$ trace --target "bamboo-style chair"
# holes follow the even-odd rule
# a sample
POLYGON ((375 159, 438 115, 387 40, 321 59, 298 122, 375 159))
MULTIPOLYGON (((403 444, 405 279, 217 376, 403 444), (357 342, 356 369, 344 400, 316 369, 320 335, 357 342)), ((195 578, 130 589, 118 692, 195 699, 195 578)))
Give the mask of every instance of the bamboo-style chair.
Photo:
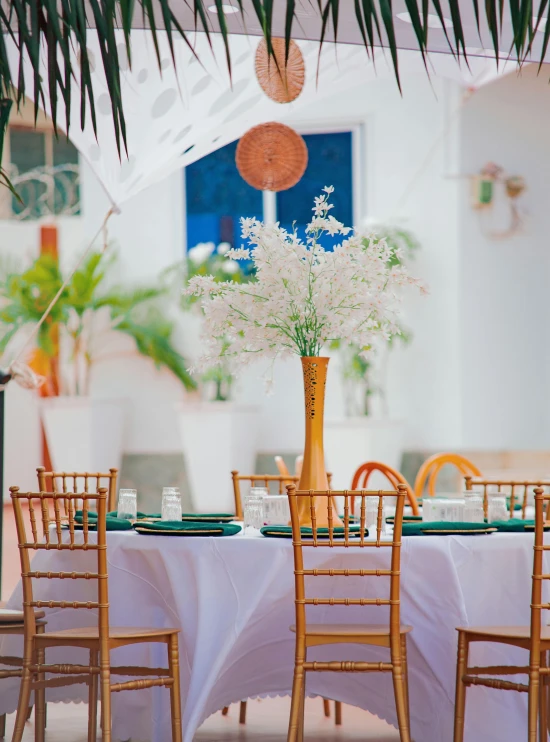
MULTIPOLYGON (((526 511, 529 501, 529 493, 536 488, 550 488, 550 480, 524 480, 520 481, 512 480, 476 478, 469 476, 465 476, 465 487, 466 491, 471 491, 477 488, 482 488, 483 496, 483 503, 485 518, 488 514, 488 487, 496 487, 498 492, 502 492, 509 498, 509 512, 511 518, 515 517, 518 512, 515 508, 517 503, 521 503, 521 519, 526 520, 526 511)), ((545 513, 547 520, 550 516, 550 503, 545 513)))
POLYGON ((44 467, 37 467, 38 484, 40 492, 70 492, 74 494, 81 492, 97 492, 101 486, 106 486, 108 490, 107 510, 111 512, 117 509, 117 487, 118 469, 110 468, 109 473, 67 472, 46 471, 44 467), (90 491, 90 483, 95 488, 90 491))
MULTIPOLYGON (((9 487, 15 514, 22 572, 24 625, 24 651, 20 694, 12 742, 21 742, 31 692, 43 693, 46 688, 85 682, 89 688, 88 742, 96 742, 98 688, 101 696, 101 726, 103 742, 111 742, 111 693, 162 686, 170 689, 172 732, 172 742, 182 742, 178 638, 179 628, 116 628, 109 625, 106 525, 107 489, 102 487, 95 493, 42 492, 38 493, 20 492, 18 487, 9 487), (77 602, 35 599, 32 586, 35 579, 97 580, 97 601, 77 602), (51 550, 75 552, 96 552, 96 567, 94 572, 42 572, 31 570, 30 554, 40 550, 51 550), (168 668, 128 667, 111 666, 110 653, 112 649, 140 643, 164 643, 167 648, 168 668), (39 631, 34 610, 44 608, 97 609, 98 615, 97 624, 89 627, 47 632, 39 631), (80 647, 89 651, 89 665, 63 664, 46 664, 44 651, 54 647, 80 647), (90 531, 88 513, 95 504, 97 512, 97 531, 90 531), (75 529, 75 510, 82 507, 82 533, 75 529), (23 516, 22 503, 28 504, 30 519, 30 534, 23 516), (112 683, 111 675, 136 676, 134 680, 112 683), (43 526, 39 535, 38 518, 43 526), (46 674, 58 676, 46 679, 46 674)), ((43 724, 36 724, 40 730, 43 724)))
POLYGON ((400 483, 395 491, 297 491, 294 484, 287 486, 291 513, 294 556, 296 625, 290 628, 296 633, 295 665, 288 742, 301 742, 303 738, 304 710, 307 673, 318 671, 341 672, 366 672, 379 671, 392 673, 401 742, 410 742, 410 721, 408 695, 406 637, 411 628, 400 624, 400 558, 403 512, 406 495, 406 486, 400 483), (337 547, 370 549, 391 548, 391 562, 388 569, 311 569, 304 565, 304 548, 327 549, 337 547), (309 587, 307 593, 305 577, 311 578, 320 576, 343 578, 349 576, 390 578, 386 598, 357 598, 311 597, 309 587), (306 608, 313 605, 332 606, 389 606, 389 622, 383 625, 357 624, 316 624, 308 620, 306 608), (390 662, 343 661, 315 662, 308 661, 307 652, 309 647, 324 645, 338 645, 343 643, 387 647, 390 651, 390 662), (395 523, 392 540, 382 540, 384 497, 396 497, 395 523), (376 539, 365 539, 366 496, 378 497, 378 510, 376 539), (332 495, 342 497, 344 501, 343 538, 334 538, 332 495), (328 514, 328 534, 319 535, 316 523, 315 498, 326 498, 328 514), (311 534, 303 535, 300 528, 299 511, 299 499, 309 499, 312 526, 311 534), (349 535, 352 497, 360 497, 360 536, 349 535))
MULTIPOLYGON (((24 636, 24 613, 19 611, 0 609, 0 636, 11 635, 24 636)), ((23 671, 23 658, 17 657, 0 655, 0 666, 5 666, 12 669, 0 670, 0 679, 15 678, 21 678, 23 671)), ((45 720, 45 695, 43 690, 36 693, 35 704, 36 711, 35 736, 36 742, 44 742, 45 720)), ((36 628, 38 633, 43 633, 45 629, 44 611, 35 611, 36 628)), ((6 724, 6 714, 1 714, 0 719, 0 739, 5 738, 6 724)), ((27 719, 30 715, 31 708, 27 713, 27 719)))
MULTIPOLYGON (((353 477, 351 490, 368 489, 368 483, 372 473, 377 472, 383 475, 388 481, 391 487, 396 489, 400 483, 406 487, 407 501, 411 508, 414 515, 419 515, 420 511, 415 493, 405 478, 401 473, 389 466, 380 462, 370 461, 361 465, 356 471, 353 477)), ((355 515, 355 499, 353 498, 351 502, 351 513, 355 515)))
POLYGON ((423 463, 418 472, 415 480, 414 491, 417 501, 422 499, 427 481, 428 496, 435 496, 436 492, 436 483, 438 475, 443 467, 450 464, 455 466, 463 477, 470 476, 481 477, 482 475, 478 468, 473 463, 463 456, 455 453, 440 453, 432 456, 423 463))
POLYGON ((458 647, 454 735, 454 742, 462 742, 464 737, 466 690, 469 686, 482 686, 494 689, 515 691, 528 693, 528 742, 536 742, 539 738, 537 734, 537 722, 539 722, 540 740, 547 740, 548 730, 547 692, 550 685, 550 669, 548 665, 548 652, 550 648, 550 627, 542 624, 542 610, 550 610, 550 603, 543 603, 543 581, 550 580, 550 576, 544 568, 543 559, 544 552, 550 551, 550 545, 544 545, 545 508, 550 504, 550 495, 544 495, 542 488, 535 488, 535 527, 530 626, 496 626, 458 628, 458 647), (523 666, 468 667, 470 643, 485 642, 509 645, 524 649, 529 652, 529 663, 523 666), (501 676, 517 675, 528 674, 528 683, 519 683, 503 680, 501 676))
MULTIPOLYGON (((241 475, 237 470, 231 471, 234 492, 236 519, 243 519, 242 499, 240 485, 241 482, 247 482, 252 486, 263 486, 269 489, 275 483, 277 487, 278 494, 284 494, 286 486, 290 483, 297 483, 300 477, 296 476, 290 475, 282 458, 276 456, 274 460, 280 459, 286 471, 280 471, 280 475, 241 475)), ((247 701, 241 701, 240 706, 239 719, 239 723, 246 724, 247 701)), ((335 723, 340 726, 342 722, 342 706, 340 702, 335 702, 335 723)), ((323 700, 324 713, 326 717, 330 717, 330 707, 328 698, 323 700)), ((229 707, 224 707, 222 711, 223 716, 227 715, 229 711, 229 707)), ((330 485, 330 475, 327 475, 329 478, 330 485)))

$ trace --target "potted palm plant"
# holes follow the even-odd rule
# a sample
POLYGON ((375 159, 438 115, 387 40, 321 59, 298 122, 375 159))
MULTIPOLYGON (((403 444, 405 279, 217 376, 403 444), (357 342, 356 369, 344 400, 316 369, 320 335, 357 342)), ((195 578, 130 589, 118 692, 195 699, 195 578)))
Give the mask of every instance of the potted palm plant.
MULTIPOLYGON (((327 419, 325 432, 327 460, 333 476, 334 487, 343 489, 350 486, 353 473, 365 461, 380 461, 399 470, 401 463, 404 433, 404 422, 390 417, 386 391, 386 373, 389 354, 396 343, 409 344, 413 335, 398 321, 394 331, 377 337, 374 342, 369 357, 365 357, 357 343, 343 343, 338 339, 331 344, 340 373, 345 415, 339 418, 327 419)), ((389 249, 387 262, 389 268, 406 264, 414 255, 420 246, 414 235, 403 227, 394 225, 371 224, 373 231, 384 239, 389 249)))
MULTIPOLYGON (((197 509, 212 512, 230 511, 234 506, 229 471, 236 470, 252 473, 256 464, 259 411, 257 407, 241 404, 235 398, 234 376, 229 361, 223 358, 224 351, 229 351, 230 342, 222 337, 220 341, 222 350, 221 362, 198 374, 200 400, 187 399, 177 405, 181 441, 194 504, 197 509)), ((254 274, 249 263, 243 265, 225 256, 231 247, 228 243, 201 243, 190 249, 184 265, 177 266, 172 272, 176 277, 175 284, 181 296, 181 307, 184 311, 184 348, 186 357, 194 364, 198 363, 204 343, 205 322, 204 313, 196 296, 181 293, 181 283, 187 286, 189 281, 200 276, 210 276, 220 285, 227 283, 244 286, 254 281, 254 274)))
MULTIPOLYGON (((152 360, 158 368, 167 368, 178 378, 186 389, 195 389, 196 385, 186 368, 187 364, 172 343, 173 323, 165 318, 160 303, 167 289, 163 286, 122 287, 110 285, 107 276, 117 257, 112 251, 92 251, 71 278, 44 324, 39 328, 29 364, 46 378, 42 393, 41 413, 52 464, 56 470, 105 471, 121 464, 124 428, 124 401, 119 399, 104 399, 89 395, 93 365, 101 360, 101 351, 113 332, 122 333, 133 340, 138 353, 152 360)), ((46 308, 62 287, 64 278, 56 259, 43 254, 23 273, 7 271, 0 283, 0 322, 5 330, 0 340, 0 354, 5 352, 18 335, 37 323, 46 308)))

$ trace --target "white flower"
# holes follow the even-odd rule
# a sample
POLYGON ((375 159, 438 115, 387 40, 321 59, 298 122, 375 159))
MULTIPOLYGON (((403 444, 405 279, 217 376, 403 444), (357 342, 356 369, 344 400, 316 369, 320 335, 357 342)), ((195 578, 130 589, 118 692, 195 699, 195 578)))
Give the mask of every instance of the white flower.
POLYGON ((232 275, 239 271, 239 264, 235 260, 227 259, 223 264, 223 269, 225 273, 232 275))
POLYGON ((227 242, 223 242, 218 245, 217 252, 218 254, 223 256, 227 254, 227 253, 231 248, 231 244, 227 242))
POLYGON ((188 257, 195 265, 199 265, 207 261, 208 259, 213 253, 215 249, 215 244, 212 242, 208 242, 206 243, 200 243, 195 246, 188 251, 188 257))
POLYGON ((334 190, 334 186, 325 186, 323 189, 323 191, 330 195, 334 190))

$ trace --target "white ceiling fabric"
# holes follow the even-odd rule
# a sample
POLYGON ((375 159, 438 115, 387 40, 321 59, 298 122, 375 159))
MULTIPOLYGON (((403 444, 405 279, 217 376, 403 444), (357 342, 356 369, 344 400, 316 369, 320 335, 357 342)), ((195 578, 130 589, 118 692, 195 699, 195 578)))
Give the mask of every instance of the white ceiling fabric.
MULTIPOLYGON (((113 129, 110 101, 102 69, 100 52, 95 32, 90 33, 89 47, 98 62, 93 73, 98 132, 96 140, 89 114, 85 126, 81 130, 78 89, 74 91, 70 127, 70 138, 97 175, 113 203, 117 207, 148 186, 243 135, 251 126, 271 120, 284 122, 288 115, 305 108, 314 100, 328 96, 333 92, 355 87, 376 79, 394 77, 393 68, 381 49, 377 53, 375 66, 368 59, 363 46, 324 44, 317 79, 319 44, 312 41, 298 41, 305 59, 306 81, 301 95, 293 103, 282 105, 271 101, 260 88, 254 72, 254 58, 258 38, 235 35, 230 40, 233 69, 232 85, 229 77, 222 37, 214 34, 212 51, 204 34, 195 34, 194 41, 199 63, 182 39, 176 41, 176 67, 172 62, 166 37, 160 33, 161 67, 160 71, 149 31, 133 30, 132 35, 132 70, 125 61, 121 62, 123 106, 127 130, 128 154, 119 159, 113 129)), ((448 55, 432 54, 429 65, 432 75, 450 77, 466 87, 485 84, 517 66, 511 62, 497 70, 494 60, 478 57, 470 59, 471 73, 448 55)), ((417 51, 400 51, 400 64, 405 95, 407 76, 425 73, 423 61, 417 51)), ((27 65, 28 89, 32 91, 32 69, 27 65)), ((12 63, 17 64, 18 52, 11 44, 12 63)), ((123 36, 121 32, 119 56, 124 60, 123 36)))

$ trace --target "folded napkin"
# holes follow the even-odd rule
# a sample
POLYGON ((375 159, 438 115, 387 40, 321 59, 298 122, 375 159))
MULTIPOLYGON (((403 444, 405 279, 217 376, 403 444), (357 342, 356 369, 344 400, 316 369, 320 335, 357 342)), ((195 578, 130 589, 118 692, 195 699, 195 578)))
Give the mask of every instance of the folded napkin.
MULTIPOLYGON (((260 529, 261 533, 266 537, 283 538, 292 538, 292 527, 283 525, 273 525, 271 526, 265 526, 260 529)), ((345 531, 344 527, 335 527, 333 530, 333 538, 345 538, 345 531)), ((317 537, 329 539, 329 529, 324 527, 319 527, 317 530, 317 537)), ((360 536, 360 525, 350 525, 349 530, 350 534, 360 536)), ((302 536, 312 537, 313 532, 311 528, 302 526, 301 531, 302 536)), ((368 535, 368 531, 365 528, 365 535, 368 535)))
POLYGON ((426 522, 417 521, 413 522, 404 522, 402 532, 403 536, 423 535, 444 535, 460 534, 493 533, 496 529, 493 524, 462 522, 426 522))
MULTIPOLYGON (((491 522, 489 525, 496 528, 500 532, 533 532, 535 528, 535 521, 527 519, 526 520, 520 519, 511 519, 504 521, 499 521, 491 522)), ((550 530, 550 524, 545 522, 544 531, 550 530)))
MULTIPOLYGON (((403 515, 403 523, 410 522, 422 522, 422 515, 403 515)), ((395 520, 395 516, 390 516, 386 518, 386 523, 393 524, 395 520)))
POLYGON ((173 535, 192 536, 231 536, 241 532, 241 526, 229 523, 219 523, 215 524, 195 522, 165 521, 137 521, 133 527, 138 533, 145 534, 173 535))
MULTIPOLYGON (((123 519, 119 519, 109 514, 106 518, 106 531, 120 531, 129 530, 132 528, 132 524, 129 520, 123 519)), ((90 530, 95 530, 97 523, 97 513, 88 513, 88 521, 90 530)), ((83 523, 83 515, 82 511, 76 511, 75 516, 75 522, 81 526, 83 523)))

